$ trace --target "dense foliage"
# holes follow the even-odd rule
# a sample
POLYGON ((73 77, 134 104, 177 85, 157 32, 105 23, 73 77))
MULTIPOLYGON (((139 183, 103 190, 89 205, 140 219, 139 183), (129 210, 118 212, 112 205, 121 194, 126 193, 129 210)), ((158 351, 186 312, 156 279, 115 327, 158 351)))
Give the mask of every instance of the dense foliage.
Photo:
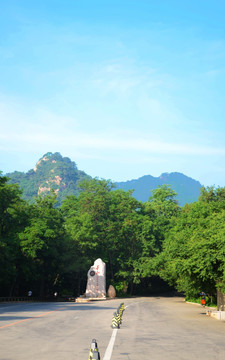
POLYGON ((132 195, 132 191, 115 190, 112 181, 93 179, 87 179, 80 183, 80 190, 77 196, 72 195, 64 199, 60 207, 56 207, 57 196, 54 191, 45 197, 37 197, 33 205, 22 199, 22 194, 17 185, 9 183, 9 178, 0 175, 0 257, 1 261, 0 276, 0 296, 26 295, 28 290, 32 290, 34 296, 51 297, 56 290, 60 295, 67 294, 78 296, 85 291, 87 270, 99 256, 106 263, 107 273, 107 286, 113 284, 119 293, 150 294, 161 286, 160 290, 168 289, 168 285, 190 296, 198 296, 201 290, 213 298, 218 288, 225 292, 225 188, 203 188, 198 201, 180 208, 177 203, 175 191, 165 184, 153 190, 152 195, 146 203, 139 202, 132 195))

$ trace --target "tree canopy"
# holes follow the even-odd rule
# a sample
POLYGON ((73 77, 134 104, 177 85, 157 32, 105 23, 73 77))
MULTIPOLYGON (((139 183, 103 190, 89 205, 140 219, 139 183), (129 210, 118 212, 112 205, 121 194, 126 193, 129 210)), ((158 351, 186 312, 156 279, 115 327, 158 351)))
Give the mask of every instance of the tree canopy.
POLYGON ((23 200, 21 192, 16 184, 10 184, 7 177, 0 175, 0 258, 1 262, 0 277, 0 296, 26 294, 28 290, 32 290, 34 295, 41 297, 51 297, 55 290, 61 294, 69 293, 78 296, 85 291, 87 270, 99 256, 107 265, 107 285, 113 284, 119 293, 149 294, 154 291, 153 283, 160 280, 177 290, 183 292, 188 296, 197 296, 202 290, 213 298, 218 288, 225 292, 225 188, 202 188, 199 200, 180 208, 175 200, 177 193, 166 184, 152 190, 152 195, 147 202, 142 203, 134 198, 131 191, 115 190, 112 182, 108 180, 87 179, 80 183, 79 194, 66 197, 61 206, 56 207, 57 196, 54 192, 44 197, 37 197, 33 205, 23 200))

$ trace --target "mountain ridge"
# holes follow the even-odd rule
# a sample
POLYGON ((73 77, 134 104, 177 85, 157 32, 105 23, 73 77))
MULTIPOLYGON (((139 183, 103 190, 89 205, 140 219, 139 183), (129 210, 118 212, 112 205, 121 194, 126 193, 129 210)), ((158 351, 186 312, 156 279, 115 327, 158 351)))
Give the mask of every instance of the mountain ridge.
MULTIPOLYGON (((39 159, 33 169, 29 170, 27 173, 16 171, 5 175, 10 178, 9 183, 17 183, 23 191, 23 198, 28 201, 33 202, 36 196, 48 194, 52 189, 57 195, 57 201, 59 206, 68 194, 77 196, 79 192, 79 183, 85 179, 90 179, 93 177, 78 169, 76 163, 67 157, 63 157, 59 152, 54 153, 48 152, 39 159)), ((186 203, 197 201, 200 194, 200 190, 202 186, 199 182, 181 173, 177 172, 168 173, 166 172, 157 177, 150 175, 145 175, 139 178, 121 182, 114 182, 115 186, 115 189, 121 189, 126 191, 133 190, 133 196, 138 200, 143 202, 147 201, 152 194, 151 191, 159 186, 164 184, 169 185, 177 194, 177 199, 180 206, 182 206, 186 203)))
POLYGON ((92 178, 83 171, 78 170, 76 163, 72 161, 68 157, 64 157, 58 152, 54 153, 48 152, 39 159, 34 168, 25 173, 16 171, 12 173, 7 173, 6 176, 10 178, 10 183, 17 183, 23 191, 23 198, 28 201, 34 201, 35 196, 49 194, 52 189, 57 195, 57 203, 60 205, 67 195, 78 195, 78 185, 82 180, 92 178))
POLYGON ((165 172, 158 177, 154 177, 151 175, 145 175, 137 179, 130 180, 125 182, 115 182, 116 187, 127 191, 130 190, 134 190, 133 195, 134 197, 143 202, 147 201, 152 195, 152 190, 162 185, 170 185, 173 190, 177 193, 177 199, 180 206, 186 205, 184 204, 193 202, 197 200, 200 194, 200 190, 202 186, 199 181, 193 179, 179 172, 175 172, 169 173, 165 172))

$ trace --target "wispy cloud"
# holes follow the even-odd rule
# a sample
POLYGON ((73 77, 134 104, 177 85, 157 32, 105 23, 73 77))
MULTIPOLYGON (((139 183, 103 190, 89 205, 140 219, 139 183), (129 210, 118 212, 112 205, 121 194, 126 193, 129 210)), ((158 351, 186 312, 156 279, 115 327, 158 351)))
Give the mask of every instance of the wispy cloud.
POLYGON ((58 115, 47 111, 38 111, 33 116, 38 122, 30 124, 28 119, 20 122, 21 118, 16 114, 10 113, 11 118, 7 118, 8 126, 3 127, 0 135, 1 145, 1 149, 11 148, 18 149, 24 148, 28 151, 45 147, 53 148, 62 147, 77 151, 81 154, 89 151, 90 157, 92 157, 92 151, 96 152, 100 154, 107 152, 115 153, 122 152, 129 152, 141 155, 163 155, 165 156, 169 154, 187 156, 194 156, 225 155, 225 147, 216 147, 200 145, 192 143, 185 143, 165 141, 158 136, 156 140, 153 134, 140 133, 135 134, 130 131, 114 131, 110 133, 107 131, 99 133, 91 132, 87 131, 85 132, 72 128, 71 124, 76 123, 75 119, 58 115), (16 125, 16 129, 12 127, 12 123, 16 125))

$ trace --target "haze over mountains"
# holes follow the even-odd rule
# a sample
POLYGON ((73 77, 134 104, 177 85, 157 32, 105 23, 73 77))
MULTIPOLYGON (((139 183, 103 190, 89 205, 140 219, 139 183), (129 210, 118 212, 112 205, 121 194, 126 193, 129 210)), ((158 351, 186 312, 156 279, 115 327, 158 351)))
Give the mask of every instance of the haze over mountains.
POLYGON ((181 173, 177 172, 171 173, 163 173, 158 177, 154 177, 150 175, 146 175, 138 179, 124 182, 119 182, 115 183, 118 188, 123 189, 127 191, 133 189, 134 190, 133 196, 139 200, 143 202, 147 201, 152 194, 151 191, 159 186, 164 185, 162 184, 170 185, 172 189, 176 191, 177 195, 177 199, 180 205, 182 206, 186 203, 196 202, 200 194, 200 190, 202 186, 199 182, 181 173))
MULTIPOLYGON (((36 196, 42 194, 48 194, 53 189, 57 194, 58 204, 61 204, 64 198, 69 195, 78 195, 79 191, 79 183, 85 179, 91 179, 91 176, 78 169, 75 162, 71 161, 68 157, 64 157, 58 152, 54 153, 48 152, 38 161, 34 168, 25 173, 17 171, 6 174, 10 179, 10 183, 17 183, 23 191, 23 198, 28 201, 33 201, 36 196)), ((170 185, 172 189, 176 191, 179 205, 182 206, 186 203, 197 201, 200 194, 200 190, 202 186, 199 182, 181 173, 175 172, 171 173, 163 173, 158 177, 154 177, 150 175, 146 175, 138 179, 122 182, 115 182, 116 189, 122 189, 126 191, 130 190, 134 190, 133 195, 136 199, 143 202, 147 201, 152 194, 151 191, 161 185, 165 184, 170 185)))

